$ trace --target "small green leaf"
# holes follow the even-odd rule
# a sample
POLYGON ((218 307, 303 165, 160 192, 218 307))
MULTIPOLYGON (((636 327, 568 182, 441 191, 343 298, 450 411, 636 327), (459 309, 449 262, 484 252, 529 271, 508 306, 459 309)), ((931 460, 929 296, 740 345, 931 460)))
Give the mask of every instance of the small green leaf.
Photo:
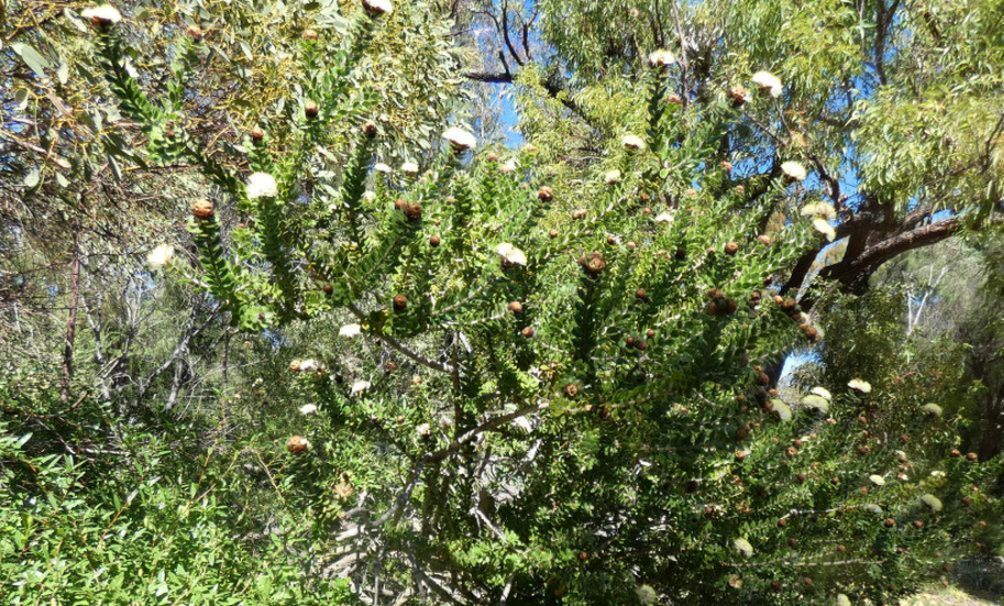
POLYGON ((929 493, 922 496, 921 499, 922 503, 924 504, 932 510, 936 512, 942 511, 943 507, 942 501, 932 494, 929 493))
POLYGON ((34 188, 39 184, 40 180, 40 172, 38 167, 33 167, 25 176, 22 183, 25 187, 30 188, 34 188))
POLYGON ((32 46, 24 43, 12 43, 11 47, 22 59, 28 67, 32 69, 39 77, 45 77, 45 69, 52 67, 47 60, 32 46))

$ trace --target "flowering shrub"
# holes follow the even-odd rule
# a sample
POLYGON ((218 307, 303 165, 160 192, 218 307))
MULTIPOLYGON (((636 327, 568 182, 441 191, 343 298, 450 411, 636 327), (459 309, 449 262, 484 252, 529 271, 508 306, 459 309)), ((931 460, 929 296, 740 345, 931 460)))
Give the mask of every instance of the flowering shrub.
MULTIPOLYGON (((380 158, 381 129, 366 119, 373 92, 350 90, 343 84, 366 54, 373 31, 394 14, 390 1, 365 0, 355 14, 339 54, 320 56, 309 35, 303 40, 301 97, 287 101, 285 117, 247 135, 247 178, 231 173, 184 133, 179 107, 146 92, 124 66, 119 23, 95 21, 107 79, 125 114, 144 126, 152 159, 164 162, 183 157, 200 166, 214 190, 193 204, 190 228, 200 251, 198 278, 243 331, 312 330, 316 337, 289 367, 302 395, 302 429, 281 444, 290 460, 281 480, 313 524, 313 545, 326 575, 351 579, 356 592, 375 602, 382 593, 434 603, 521 603, 618 604, 669 601, 796 604, 890 599, 925 577, 937 576, 954 553, 971 551, 1001 505, 980 489, 1001 467, 958 452, 953 420, 929 409, 892 411, 866 376, 785 398, 775 391, 764 368, 791 344, 825 336, 795 299, 779 294, 777 281, 813 243, 834 238, 832 206, 787 195, 809 177, 805 164, 783 157, 778 174, 745 187, 726 179, 732 166, 708 160, 744 104, 771 103, 785 92, 781 79, 765 71, 751 75, 751 87, 724 92, 698 120, 667 96, 675 58, 663 50, 650 56, 645 132, 619 132, 603 167, 588 167, 574 186, 556 187, 533 165, 532 154, 501 159, 462 125, 445 129, 442 149, 393 169, 380 158), (335 124, 359 124, 345 150, 333 155, 335 124), (281 155, 270 143, 279 132, 294 141, 281 155)), ((190 31, 179 42, 178 82, 184 83, 201 44, 190 31)), ((166 267, 179 278, 187 271, 174 262, 166 267)))

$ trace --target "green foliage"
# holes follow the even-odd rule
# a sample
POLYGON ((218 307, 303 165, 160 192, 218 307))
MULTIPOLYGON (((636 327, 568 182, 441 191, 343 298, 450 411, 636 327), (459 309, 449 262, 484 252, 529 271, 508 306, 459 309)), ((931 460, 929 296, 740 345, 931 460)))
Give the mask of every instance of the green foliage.
MULTIPOLYGON (((693 112, 660 104, 663 74, 651 74, 651 87, 623 99, 627 120, 602 143, 603 162, 570 179, 538 172, 533 148, 521 154, 515 172, 495 159, 464 157, 472 146, 454 139, 417 171, 368 174, 371 142, 359 141, 341 166, 319 170, 336 121, 363 121, 371 94, 345 97, 343 81, 365 57, 374 17, 360 14, 332 60, 307 52, 311 86, 282 123, 269 123, 267 142, 285 136, 296 153, 273 162, 256 147, 253 162, 273 176, 277 191, 262 190, 255 174, 232 209, 239 217, 254 214, 255 235, 235 234, 236 257, 215 236, 201 252, 205 269, 235 262, 234 289, 259 314, 240 318, 241 327, 301 330, 305 357, 290 362, 290 392, 308 404, 278 482, 296 508, 310 513, 314 544, 334 555, 331 567, 357 580, 372 565, 382 570, 382 585, 403 591, 416 582, 423 601, 437 601, 454 593, 479 602, 541 603, 632 603, 651 593, 700 603, 716 600, 804 604, 841 593, 885 602, 933 574, 955 548, 966 554, 984 531, 978 521, 999 511, 999 497, 970 488, 985 485, 1000 471, 1000 460, 981 463, 950 455, 958 425, 951 408, 945 416, 920 414, 922 404, 903 405, 894 386, 875 373, 882 349, 867 344, 873 358, 858 370, 875 389, 831 387, 787 402, 768 392, 763 366, 801 333, 815 341, 821 332, 795 305, 763 288, 820 238, 811 220, 798 215, 800 177, 769 176, 753 198, 726 177, 729 167, 713 160, 739 113, 724 97, 693 112), (337 337, 319 327, 343 325, 337 337)), ((864 316, 866 329, 883 328, 864 316)))

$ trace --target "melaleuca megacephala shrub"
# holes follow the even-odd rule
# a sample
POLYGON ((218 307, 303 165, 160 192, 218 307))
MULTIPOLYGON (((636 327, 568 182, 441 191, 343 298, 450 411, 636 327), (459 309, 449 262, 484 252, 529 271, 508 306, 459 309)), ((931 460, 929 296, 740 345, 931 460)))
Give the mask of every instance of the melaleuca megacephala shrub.
MULTIPOLYGON (((607 144, 603 165, 587 168, 580 179, 556 188, 528 162, 477 153, 477 141, 466 129, 448 128, 441 151, 395 170, 379 162, 380 132, 365 118, 374 93, 344 87, 381 19, 394 18, 389 1, 365 0, 336 55, 320 56, 311 35, 302 40, 302 96, 287 103, 284 118, 263 125, 247 139, 248 178, 230 174, 184 134, 180 105, 150 98, 122 66, 122 37, 114 23, 95 22, 106 73, 124 112, 150 133, 150 155, 161 162, 183 156, 199 165, 215 188, 209 199, 193 203, 191 228, 200 251, 201 279, 240 328, 251 332, 294 328, 317 336, 290 368, 304 401, 302 430, 286 442, 290 460, 282 481, 312 518, 327 574, 348 576, 364 597, 380 591, 425 602, 598 604, 670 601, 801 604, 839 599, 885 601, 942 570, 944 563, 985 534, 1000 501, 976 489, 1000 467, 955 454, 951 420, 924 410, 888 413, 864 378, 786 402, 771 390, 763 365, 796 340, 824 337, 794 299, 774 295, 773 283, 817 237, 834 238, 835 209, 823 202, 802 200, 800 182, 808 176, 800 158, 782 158, 781 172, 738 187, 727 178, 732 164, 707 162, 747 103, 769 103, 784 92, 779 79, 761 72, 752 79, 758 91, 731 89, 699 113, 667 98, 674 62, 667 52, 653 54, 644 84, 648 92, 646 127, 607 144), (336 135, 346 121, 359 125, 346 148, 336 135), (240 221, 224 235, 222 214, 240 221), (280 134, 286 143, 281 153, 269 143, 280 134)), ((177 77, 183 82, 200 42, 190 35, 179 42, 177 77)))

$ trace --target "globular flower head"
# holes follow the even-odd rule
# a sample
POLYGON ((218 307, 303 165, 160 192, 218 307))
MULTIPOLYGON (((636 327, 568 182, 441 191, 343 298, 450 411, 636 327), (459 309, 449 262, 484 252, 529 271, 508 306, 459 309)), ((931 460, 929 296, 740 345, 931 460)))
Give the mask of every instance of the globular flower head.
POLYGON ((645 141, 637 135, 630 134, 624 136, 622 139, 622 144, 628 151, 639 151, 643 150, 647 147, 645 141))
POLYGON ((304 415, 309 415, 315 413, 317 410, 317 406, 314 404, 307 404, 299 408, 299 412, 304 415))
POLYGON ((476 148, 477 142, 475 136, 471 133, 458 127, 450 127, 441 136, 448 141, 453 149, 457 153, 462 153, 476 148))
POLYGON ((794 161, 787 161, 782 163, 781 168, 782 172, 788 177, 797 181, 803 181, 807 176, 807 170, 801 163, 794 161))
POLYGON ((778 77, 771 73, 766 71, 758 71, 751 78, 752 82, 760 89, 768 92, 773 97, 779 97, 783 91, 783 86, 781 81, 778 77))
POLYGON ((510 159, 498 167, 499 172, 506 174, 509 174, 515 172, 517 168, 516 159, 510 159))
POLYGON ((401 169, 406 175, 413 176, 417 175, 419 172, 419 167, 417 163, 411 161, 407 161, 402 164, 401 169))
POLYGON ((350 390, 351 395, 356 395, 363 392, 367 390, 371 387, 371 382, 363 380, 358 380, 353 383, 350 390))
POLYGON ((153 270, 160 269, 168 264, 172 260, 174 253, 174 248, 169 244, 160 244, 150 251, 147 256, 147 265, 153 270))
POLYGON ((832 242, 836 237, 836 232, 832 225, 825 219, 820 217, 812 218, 812 224, 814 229, 825 236, 828 241, 832 242))
POLYGON ((254 200, 260 198, 275 198, 278 194, 278 188, 276 180, 270 174, 262 172, 257 172, 250 175, 247 181, 246 186, 247 196, 249 200, 254 200))
POLYGON ((527 263, 527 258, 524 252, 510 243, 501 243, 496 248, 496 253, 503 258, 502 259, 504 265, 520 265, 525 266, 527 263))
POLYGON ((872 388, 871 384, 864 380, 856 378, 848 382, 848 387, 858 392, 867 394, 871 392, 872 388))
POLYGON ((673 54, 669 50, 663 49, 659 49, 650 53, 648 57, 648 62, 650 67, 659 69, 663 69, 673 64, 676 60, 673 54))
POLYGON ((107 27, 115 24, 121 21, 122 17, 121 13, 114 7, 109 4, 100 5, 86 8, 81 12, 81 16, 86 19, 90 20, 93 25, 97 27, 107 27))
POLYGON ((393 172, 393 168, 385 163, 380 162, 374 165, 374 170, 381 173, 385 174, 389 174, 393 172))
POLYGON ((342 326, 339 330, 339 336, 347 338, 353 338, 361 334, 362 330, 360 325, 355 323, 342 326))
POLYGON ((622 172, 616 169, 608 171, 604 174, 604 182, 608 185, 613 185, 619 183, 622 177, 622 172))
POLYGON ((835 209, 831 204, 821 201, 817 201, 805 204, 800 212, 801 216, 824 218, 822 219, 833 220, 837 217, 835 209))

